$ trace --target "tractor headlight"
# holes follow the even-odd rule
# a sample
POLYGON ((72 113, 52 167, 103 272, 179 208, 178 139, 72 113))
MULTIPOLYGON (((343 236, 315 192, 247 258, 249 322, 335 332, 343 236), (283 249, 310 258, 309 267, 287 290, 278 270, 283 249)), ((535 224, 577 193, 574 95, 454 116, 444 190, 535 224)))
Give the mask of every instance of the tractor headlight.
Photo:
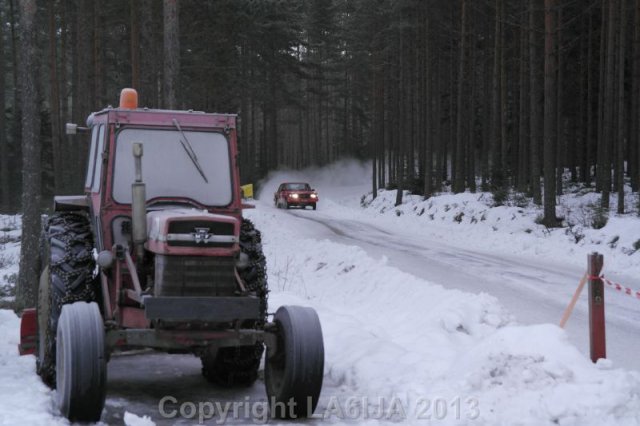
POLYGON ((296 193, 292 194, 290 194, 290 197, 295 199, 299 198, 299 195, 296 193))
POLYGON ((317 195, 315 194, 311 194, 310 197, 313 198, 317 198, 317 195))

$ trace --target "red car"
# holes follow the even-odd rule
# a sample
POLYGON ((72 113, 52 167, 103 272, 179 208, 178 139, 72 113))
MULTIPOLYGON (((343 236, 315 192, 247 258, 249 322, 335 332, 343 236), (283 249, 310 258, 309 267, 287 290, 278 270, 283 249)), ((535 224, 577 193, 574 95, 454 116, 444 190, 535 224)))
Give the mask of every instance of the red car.
POLYGON ((309 206, 316 210, 318 198, 317 192, 307 183, 282 183, 274 195, 274 203, 277 208, 289 208, 295 206, 305 208, 309 206))

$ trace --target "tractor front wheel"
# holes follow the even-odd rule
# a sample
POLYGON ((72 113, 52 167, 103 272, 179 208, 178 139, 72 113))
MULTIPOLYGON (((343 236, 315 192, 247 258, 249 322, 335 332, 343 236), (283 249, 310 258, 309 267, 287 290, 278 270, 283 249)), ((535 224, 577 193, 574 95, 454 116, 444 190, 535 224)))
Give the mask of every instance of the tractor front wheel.
POLYGON ((58 322, 57 335, 56 366, 56 382, 58 407, 63 415, 72 421, 89 422, 99 422, 104 405, 106 393, 106 361, 104 337, 104 325, 97 303, 74 302, 76 303, 64 305, 58 322))
POLYGON ((284 306, 279 308, 274 317, 276 339, 277 343, 275 350, 268 347, 265 363, 265 381, 267 394, 271 408, 271 416, 279 418, 294 418, 311 417, 317 405, 323 381, 324 357, 323 337, 319 319, 315 311, 310 308, 295 306, 284 306))

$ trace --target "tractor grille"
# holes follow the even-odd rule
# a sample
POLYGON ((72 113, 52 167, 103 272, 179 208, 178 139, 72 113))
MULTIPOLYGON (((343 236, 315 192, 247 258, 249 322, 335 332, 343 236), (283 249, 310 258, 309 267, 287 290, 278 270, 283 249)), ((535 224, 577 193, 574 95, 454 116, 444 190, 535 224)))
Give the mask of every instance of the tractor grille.
POLYGON ((310 194, 299 194, 299 198, 302 199, 308 199, 310 198, 310 194))
POLYGON ((233 296, 236 290, 235 271, 235 262, 233 257, 172 256, 156 255, 155 260, 155 271, 154 292, 155 296, 233 296))
MULTIPOLYGON (((190 235, 194 235, 197 229, 206 229, 208 233, 218 236, 234 236, 234 224, 232 223, 208 221, 172 221, 169 225, 168 234, 190 235)), ((170 240, 166 243, 171 246, 192 247, 202 247, 203 245, 196 242, 194 237, 194 241, 170 240)), ((234 243, 224 242, 208 242, 205 247, 216 247, 225 248, 232 247, 234 243)))

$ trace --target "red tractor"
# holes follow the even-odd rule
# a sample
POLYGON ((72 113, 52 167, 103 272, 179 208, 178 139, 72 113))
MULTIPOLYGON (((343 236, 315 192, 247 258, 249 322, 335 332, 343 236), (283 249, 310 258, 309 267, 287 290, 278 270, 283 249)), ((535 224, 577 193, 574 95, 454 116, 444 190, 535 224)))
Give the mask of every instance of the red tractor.
MULTIPOLYGON (((35 353, 38 373, 46 384, 57 389, 57 403, 63 415, 73 421, 99 421, 104 406, 106 391, 106 364, 114 351, 148 347, 173 353, 193 353, 201 358, 203 376, 221 386, 250 385, 256 381, 262 356, 266 346, 265 371, 266 392, 273 417, 308 417, 314 412, 322 386, 324 357, 323 338, 318 315, 310 308, 287 306, 279 308, 269 322, 266 264, 261 245, 261 234, 249 220, 243 218, 239 174, 237 165, 236 116, 188 111, 157 110, 137 108, 137 93, 132 89, 123 89, 118 108, 108 108, 90 115, 86 129, 92 134, 84 196, 55 196, 53 212, 43 226, 38 306, 23 313, 20 353, 35 353)), ((79 126, 68 124, 67 133, 75 133, 79 126)))

